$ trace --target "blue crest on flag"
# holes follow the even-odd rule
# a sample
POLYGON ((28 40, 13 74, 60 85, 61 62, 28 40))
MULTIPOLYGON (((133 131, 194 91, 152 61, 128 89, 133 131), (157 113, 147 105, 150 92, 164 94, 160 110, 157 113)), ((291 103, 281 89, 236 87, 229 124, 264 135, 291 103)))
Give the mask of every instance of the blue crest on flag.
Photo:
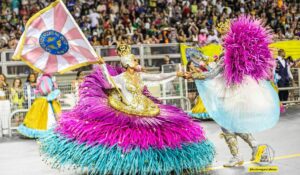
POLYGON ((40 45, 45 51, 50 53, 54 55, 62 55, 66 53, 69 49, 69 47, 67 39, 60 33, 56 31, 52 30, 47 30, 40 35, 39 41, 40 45))
POLYGON ((200 50, 193 48, 186 48, 186 57, 188 61, 193 61, 193 63, 197 66, 199 66, 199 61, 203 59, 205 59, 204 55, 202 54, 200 50))

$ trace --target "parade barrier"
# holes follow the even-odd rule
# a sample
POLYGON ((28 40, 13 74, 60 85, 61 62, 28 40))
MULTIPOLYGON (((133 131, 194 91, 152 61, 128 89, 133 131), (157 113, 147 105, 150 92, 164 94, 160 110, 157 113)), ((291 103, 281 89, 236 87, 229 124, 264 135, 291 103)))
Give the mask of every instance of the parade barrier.
MULTIPOLYGON (((8 136, 11 137, 13 133, 13 130, 15 133, 18 127, 18 125, 13 125, 12 121, 14 117, 15 117, 21 114, 22 115, 26 114, 27 113, 29 109, 20 109, 16 110, 11 113, 8 122, 9 120, 9 125, 8 125, 9 127, 7 128, 8 136)), ((62 111, 67 111, 71 109, 72 108, 68 108, 64 107, 63 109, 62 107, 62 111)), ((1 130, 0 132, 1 133, 1 130)), ((1 135, 0 136, 1 138, 1 135)))
MULTIPOLYGON (((153 86, 149 86, 149 90, 160 100, 165 104, 171 104, 183 109, 183 110, 188 111, 191 109, 191 104, 188 98, 185 97, 186 91, 185 93, 186 87, 185 80, 181 78, 178 78, 169 83, 164 83, 153 86), (173 90, 170 94, 169 91, 171 86, 173 87, 173 90)), ((25 109, 17 109, 13 110, 9 113, 5 114, 2 113, 0 120, 0 137, 7 134, 10 138, 13 134, 17 129, 17 128, 23 121, 27 112, 28 112, 30 105, 32 102, 29 100, 28 104, 25 104, 24 107, 29 107, 25 109)), ((61 93, 59 100, 63 111, 66 111, 71 109, 75 106, 76 102, 75 91, 71 84, 72 84, 71 80, 65 80, 63 81, 57 81, 58 89, 60 89, 61 93)), ((6 100, 9 108, 9 100, 6 100)), ((174 67, 179 65, 168 65, 174 67)))
MULTIPOLYGON (((167 73, 186 69, 180 65, 181 61, 180 45, 177 43, 173 44, 170 44, 132 45, 132 51, 139 59, 142 66, 146 67, 149 71, 158 73, 159 71, 162 72, 167 73), (172 64, 164 65, 163 58, 168 55, 172 64)), ((191 107, 191 101, 187 98, 189 90, 187 85, 187 81, 180 78, 177 79, 169 83, 154 86, 149 88, 150 91, 165 104, 171 104, 181 108, 186 111, 190 111, 191 107)), ((0 72, 6 75, 9 80, 18 76, 24 79, 31 70, 26 64, 20 61, 16 61, 12 60, 13 50, 3 50, 0 54, 0 72)), ((71 85, 71 81, 75 78, 75 71, 61 75, 56 75, 58 81, 59 88, 62 92, 61 103, 64 110, 72 107, 75 105, 76 101, 71 85)), ((290 95, 288 101, 281 102, 286 105, 291 105, 300 104, 300 68, 293 68, 292 71, 294 78, 294 83, 289 87, 279 88, 279 91, 288 90, 290 95)), ((0 117, 0 137, 4 134, 12 135, 11 131, 16 129, 11 120, 17 115, 21 116, 23 118, 28 109, 18 109, 11 111, 10 114, 0 117)), ((120 58, 116 54, 114 45, 109 47, 95 47, 96 52, 103 57, 108 64, 115 65, 119 65, 120 58)), ((87 66, 82 70, 90 71, 92 70, 92 66, 87 66)), ((295 55, 296 50, 290 49, 289 52, 295 55)), ((28 101, 26 107, 29 107, 32 102, 28 101)), ((211 52, 211 50, 204 49, 201 51, 211 52)), ((7 98, 9 100, 9 94, 7 98)))

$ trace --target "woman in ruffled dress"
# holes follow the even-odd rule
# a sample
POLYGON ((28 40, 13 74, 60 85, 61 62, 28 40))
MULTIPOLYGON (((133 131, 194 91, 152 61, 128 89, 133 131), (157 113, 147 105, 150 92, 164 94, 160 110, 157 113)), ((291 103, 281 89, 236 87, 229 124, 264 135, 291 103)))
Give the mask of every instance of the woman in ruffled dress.
MULTIPOLYGON (((186 172, 188 174, 195 174, 203 170, 212 163, 214 156, 214 148, 211 142, 206 139, 202 127, 198 124, 194 122, 181 110, 173 106, 161 104, 160 101, 151 96, 146 87, 150 83, 163 83, 174 79, 178 76, 182 76, 183 73, 149 74, 140 71, 140 67, 129 46, 121 44, 117 49, 118 53, 121 58, 123 69, 116 68, 103 64, 91 74, 87 76, 81 86, 80 99, 75 108, 68 112, 62 114, 61 118, 56 128, 50 131, 47 136, 40 139, 41 145, 41 151, 55 167, 70 166, 78 167, 92 174, 111 174, 115 175, 128 174, 181 174, 186 172)), ((98 62, 103 63, 102 59, 98 62)))
POLYGON ((36 88, 37 86, 36 92, 35 92, 38 96, 34 101, 33 105, 31 106, 24 119, 24 121, 18 128, 19 133, 27 137, 32 138, 38 138, 45 134, 47 130, 51 128, 56 122, 57 118, 60 113, 61 109, 60 104, 57 99, 60 95, 60 90, 58 90, 54 77, 48 74, 44 74, 38 77, 36 88))

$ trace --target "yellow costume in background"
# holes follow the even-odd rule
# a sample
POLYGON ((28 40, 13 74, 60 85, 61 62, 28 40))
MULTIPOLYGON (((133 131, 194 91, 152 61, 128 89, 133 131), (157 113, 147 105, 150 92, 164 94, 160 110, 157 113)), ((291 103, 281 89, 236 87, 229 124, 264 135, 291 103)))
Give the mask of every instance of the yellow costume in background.
MULTIPOLYGON (((50 105, 47 100, 46 98, 42 97, 41 98, 37 98, 30 109, 27 113, 24 120, 24 125, 28 127, 29 128, 33 128, 39 130, 45 130, 47 129, 48 113, 48 109, 50 105)), ((61 112, 61 108, 60 103, 56 100, 55 100, 51 102, 52 104, 54 114, 58 114, 61 112)))
POLYGON ((192 113, 206 113, 207 112, 204 106, 202 99, 198 96, 197 99, 195 106, 192 108, 192 113))
POLYGON ((54 81, 50 75, 44 75, 39 77, 37 85, 37 91, 41 96, 35 99, 34 103, 29 110, 26 115, 23 123, 18 127, 18 131, 23 135, 27 137, 34 138, 38 138, 45 134, 47 130, 54 126, 56 123, 56 119, 58 115, 61 111, 61 107, 57 99, 59 97, 60 93, 54 81))
POLYGON ((200 96, 198 96, 196 102, 195 106, 193 107, 191 112, 188 114, 194 118, 199 119, 208 119, 210 118, 207 112, 202 100, 200 96))

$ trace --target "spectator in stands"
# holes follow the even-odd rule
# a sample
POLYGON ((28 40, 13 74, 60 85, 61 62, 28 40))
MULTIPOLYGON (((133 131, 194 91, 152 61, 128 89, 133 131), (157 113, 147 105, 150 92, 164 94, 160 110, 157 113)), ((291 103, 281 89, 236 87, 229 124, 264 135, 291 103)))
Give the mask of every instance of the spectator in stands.
MULTIPOLYGON (((177 69, 176 65, 174 65, 174 61, 171 60, 169 55, 165 55, 163 59, 163 62, 159 62, 160 66, 157 67, 159 67, 161 72, 164 73, 169 73, 179 71, 175 69, 177 69)), ((174 94, 175 90, 175 85, 171 82, 167 82, 165 85, 166 89, 165 89, 167 94, 174 94)))
POLYGON ((163 69, 162 67, 164 67, 164 73, 168 73, 171 71, 168 71, 173 69, 173 66, 170 64, 174 64, 174 61, 171 60, 169 55, 165 55, 162 61, 158 62, 157 67, 161 68, 160 69, 161 72, 163 69))
MULTIPOLYGON (((197 96, 197 91, 196 86, 193 80, 188 80, 188 97, 191 103, 194 104, 195 100, 197 96)), ((201 69, 200 69, 196 67, 195 66, 193 62, 193 61, 189 60, 186 66, 186 70, 187 72, 191 72, 195 73, 197 72, 201 72, 201 69)))
POLYGON ((10 102, 8 96, 9 96, 8 87, 8 83, 6 81, 6 77, 5 75, 1 73, 0 76, 0 110, 1 112, 0 119, 2 123, 2 128, 7 128, 9 127, 9 123, 10 107, 10 102))
POLYGON ((95 11, 95 9, 91 9, 90 12, 90 14, 88 16, 91 22, 91 30, 94 30, 99 24, 100 14, 95 11))
POLYGON ((10 40, 8 42, 8 48, 11 49, 15 49, 17 47, 18 41, 16 38, 15 34, 13 33, 11 33, 10 36, 10 40))
MULTIPOLYGON (((293 80, 293 77, 290 69, 290 65, 289 65, 287 60, 285 58, 285 51, 282 49, 281 48, 278 52, 278 56, 276 60, 277 62, 276 71, 275 71, 277 75, 276 75, 278 78, 278 83, 277 83, 279 88, 284 87, 289 87, 290 81, 293 80)), ((287 90, 281 90, 280 92, 279 90, 279 95, 280 101, 287 101, 288 99, 289 94, 287 90)))
POLYGON ((163 30, 162 33, 162 39, 160 43, 167 43, 165 44, 170 43, 169 35, 169 31, 167 30, 163 30))
MULTIPOLYGON (((11 97, 12 110, 22 109, 25 107, 23 106, 25 101, 23 89, 22 84, 22 82, 20 78, 15 78, 13 81, 13 85, 10 90, 10 99, 11 97)), ((22 116, 18 115, 16 115, 14 119, 17 126, 23 121, 22 116)))
POLYGON ((140 29, 136 29, 135 28, 134 33, 132 37, 132 41, 133 39, 134 44, 140 44, 144 42, 143 36, 141 32, 140 33, 140 29))
POLYGON ((24 107, 29 107, 33 102, 36 97, 35 93, 36 87, 36 83, 37 77, 35 73, 30 73, 27 77, 26 82, 23 87, 24 91, 25 104, 28 104, 24 107))
POLYGON ((211 31, 210 29, 209 34, 207 38, 207 43, 220 43, 219 37, 218 37, 216 32, 212 30, 211 31))
POLYGON ((206 30, 202 29, 201 28, 200 33, 198 36, 198 42, 199 46, 204 46, 207 42, 207 34, 206 30))
MULTIPOLYGON (((154 42, 152 38, 148 35, 147 34, 143 44, 154 44, 154 42)), ((151 48, 149 47, 144 47, 144 54, 147 55, 151 55, 151 48)))
POLYGON ((198 28, 194 22, 192 22, 188 30, 189 32, 189 36, 191 36, 191 41, 194 42, 198 42, 199 29, 198 28))
POLYGON ((171 60, 169 55, 165 55, 164 60, 164 64, 174 64, 174 61, 171 60))
POLYGON ((286 58, 287 64, 291 67, 289 68, 294 68, 295 66, 295 62, 291 56, 289 56, 286 58))
POLYGON ((170 43, 178 43, 177 37, 178 38, 177 32, 175 28, 171 28, 170 31, 169 37, 170 39, 170 43))
POLYGON ((294 37, 294 35, 291 29, 292 28, 288 28, 285 34, 285 37, 288 39, 293 39, 294 37))
MULTIPOLYGON (((2 48, 6 48, 8 43, 9 37, 8 32, 7 32, 5 27, 3 26, 1 26, 0 29, 0 49, 2 48)), ((2 25, 1 22, 0 24, 2 25)))
POLYGON ((179 43, 185 43, 189 40, 188 39, 186 35, 183 30, 180 30, 179 32, 178 39, 177 39, 179 43))
POLYGON ((9 87, 7 82, 6 81, 6 77, 5 75, 1 73, 0 76, 0 100, 3 100, 8 99, 8 87, 9 87))
MULTIPOLYGON (((288 56, 286 60, 288 65, 290 68, 291 70, 291 68, 295 68, 296 64, 296 63, 292 58, 291 56, 288 56)), ((297 91, 292 91, 294 90, 290 91, 289 92, 289 99, 292 100, 296 100, 296 96, 295 92, 297 91)), ((296 83, 295 82, 293 78, 290 82, 290 85, 289 86, 293 87, 297 87, 296 83)), ((292 76, 292 73, 291 74, 292 76)))
POLYGON ((300 60, 299 60, 295 62, 295 68, 300 68, 300 60))
POLYGON ((23 106, 25 98, 24 97, 24 93, 22 85, 22 80, 19 78, 15 78, 13 81, 13 85, 10 90, 10 91, 12 106, 13 109, 23 109, 24 106, 23 106))
POLYGON ((144 40, 143 44, 154 44, 154 42, 152 38, 148 35, 147 34, 144 40))
POLYGON ((21 5, 19 0, 12 0, 11 3, 11 7, 14 13, 17 15, 19 14, 19 10, 20 6, 21 5))
POLYGON ((100 44, 99 40, 96 34, 94 34, 92 38, 91 45, 94 46, 99 46, 100 44))

